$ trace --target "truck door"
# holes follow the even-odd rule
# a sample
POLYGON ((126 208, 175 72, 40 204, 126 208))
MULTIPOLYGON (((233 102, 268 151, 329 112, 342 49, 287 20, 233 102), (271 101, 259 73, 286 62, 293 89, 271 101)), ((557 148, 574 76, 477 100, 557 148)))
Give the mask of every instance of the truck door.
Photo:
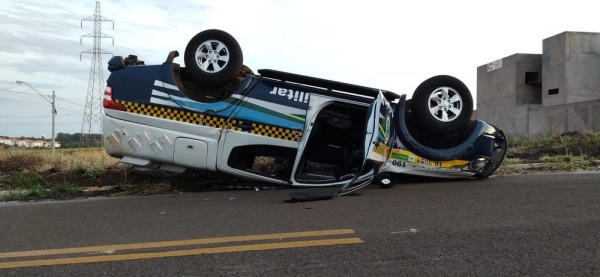
POLYGON ((394 137, 393 112, 391 105, 385 98, 381 90, 376 99, 369 105, 367 116, 367 122, 365 130, 364 155, 363 166, 350 182, 343 186, 338 194, 342 195, 350 193, 368 185, 379 171, 381 165, 387 161, 390 152, 394 137))
POLYGON ((303 136, 310 92, 291 86, 281 87, 281 83, 260 80, 244 97, 229 120, 219 143, 218 170, 250 179, 285 184, 289 184, 293 164, 298 151, 299 144, 303 136))
POLYGON ((391 149, 390 144, 393 138, 393 110, 390 103, 385 98, 381 91, 375 101, 369 106, 368 118, 365 134, 365 162, 368 160, 381 165, 386 162, 391 149))

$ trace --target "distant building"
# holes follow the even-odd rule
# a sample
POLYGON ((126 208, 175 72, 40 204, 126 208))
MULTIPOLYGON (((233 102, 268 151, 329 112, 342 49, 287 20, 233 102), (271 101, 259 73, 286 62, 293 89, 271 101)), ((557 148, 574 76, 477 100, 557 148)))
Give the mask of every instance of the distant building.
MULTIPOLYGON (((50 141, 38 140, 20 139, 12 138, 0 138, 0 145, 13 146, 17 147, 32 148, 51 148, 51 143, 50 141)), ((59 142, 55 142, 55 148, 59 148, 61 146, 59 142)))
POLYGON ((16 146, 20 147, 24 147, 27 148, 31 147, 31 143, 30 143, 31 141, 26 139, 24 140, 17 140, 16 142, 16 146))
POLYGON ((565 32, 543 40, 543 54, 515 54, 477 68, 477 117, 496 125, 510 135, 527 137, 531 136, 589 130, 600 131, 600 73, 600 33, 565 32))
POLYGON ((16 146, 16 141, 15 139, 7 138, 0 138, 0 145, 16 146))
MULTIPOLYGON (((51 141, 43 141, 43 143, 41 147, 50 148, 51 148, 51 141)), ((61 146, 60 142, 57 142, 56 140, 55 144, 55 148, 59 148, 61 146)))

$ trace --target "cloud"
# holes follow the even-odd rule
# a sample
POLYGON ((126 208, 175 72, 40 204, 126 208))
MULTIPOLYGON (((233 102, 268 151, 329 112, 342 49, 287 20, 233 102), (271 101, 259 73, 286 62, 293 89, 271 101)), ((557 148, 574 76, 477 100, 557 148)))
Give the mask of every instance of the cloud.
MULTIPOLYGON (((270 68, 411 94, 421 81, 438 74, 449 74, 461 78, 475 94, 476 82, 476 67, 517 52, 541 53, 541 40, 567 30, 599 32, 600 28, 595 11, 596 0, 580 0, 576 5, 566 0, 547 1, 537 0, 526 1, 510 0, 496 2, 469 0, 462 1, 430 0, 417 1, 353 0, 255 0, 251 1, 213 0, 101 0, 101 15, 114 21, 114 31, 112 22, 104 22, 101 32, 114 37, 114 47, 111 39, 102 39, 102 49, 118 55, 136 54, 148 64, 161 64, 170 50, 178 50, 182 56, 190 38, 202 30, 216 28, 228 31, 238 40, 244 53, 244 62, 253 69, 270 68)), ((92 55, 84 54, 80 62, 80 52, 92 49, 93 39, 80 37, 93 31, 93 23, 80 20, 94 15, 96 1, 22 0, 2 0, 0 4, 0 88, 25 90, 15 85, 14 80, 25 80, 35 84, 36 88, 47 91, 55 89, 62 97, 85 99, 92 55)), ((111 55, 102 55, 104 78, 109 77, 105 65, 111 55)), ((183 56, 175 60, 183 64, 183 56)), ((4 107, 0 107, 0 118, 4 107)))

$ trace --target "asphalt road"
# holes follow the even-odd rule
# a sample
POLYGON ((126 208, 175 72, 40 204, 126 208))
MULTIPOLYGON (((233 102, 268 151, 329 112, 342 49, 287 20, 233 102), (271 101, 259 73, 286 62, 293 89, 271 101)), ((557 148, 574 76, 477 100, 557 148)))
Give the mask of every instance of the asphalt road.
POLYGON ((498 177, 485 180, 436 181, 430 180, 399 185, 387 190, 374 187, 361 191, 361 196, 345 196, 333 200, 301 203, 284 203, 291 190, 205 192, 154 196, 29 203, 0 203, 0 276, 206 276, 229 275, 260 276, 380 276, 467 275, 600 276, 600 173, 584 174, 557 174, 498 177))

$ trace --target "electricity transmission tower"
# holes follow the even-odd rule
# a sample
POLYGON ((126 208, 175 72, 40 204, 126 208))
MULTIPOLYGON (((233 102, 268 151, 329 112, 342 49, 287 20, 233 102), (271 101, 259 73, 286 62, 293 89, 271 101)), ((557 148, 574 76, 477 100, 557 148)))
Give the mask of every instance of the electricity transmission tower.
POLYGON ((102 23, 106 21, 112 22, 114 31, 114 21, 110 19, 101 16, 100 5, 99 1, 96 1, 95 11, 94 15, 81 20, 81 28, 83 28, 83 21, 93 21, 94 25, 93 32, 80 36, 80 45, 83 37, 89 37, 93 38, 93 49, 81 52, 80 59, 82 54, 92 54, 92 59, 90 71, 84 115, 83 117, 81 135, 79 143, 80 148, 93 145, 101 145, 102 133, 102 123, 103 109, 102 105, 103 91, 105 86, 104 81, 101 55, 113 53, 106 51, 101 48, 101 44, 102 38, 113 38, 113 46, 114 44, 114 38, 101 32, 102 23))

